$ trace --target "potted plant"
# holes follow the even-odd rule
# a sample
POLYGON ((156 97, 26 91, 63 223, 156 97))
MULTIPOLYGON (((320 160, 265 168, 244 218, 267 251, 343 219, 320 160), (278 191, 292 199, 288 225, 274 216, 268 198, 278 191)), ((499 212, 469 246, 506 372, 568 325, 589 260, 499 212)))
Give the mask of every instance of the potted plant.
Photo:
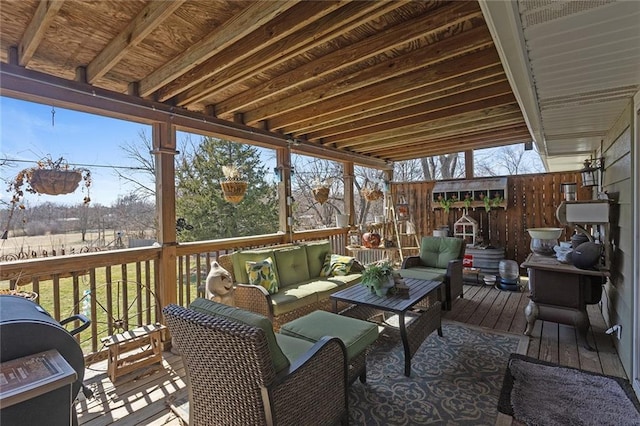
POLYGON ((316 180, 313 184, 312 189, 313 195, 316 201, 317 201, 321 204, 323 204, 328 200, 329 196, 329 184, 325 182, 321 182, 316 180))
POLYGON ((394 283, 393 276, 393 266, 387 261, 381 261, 374 264, 367 266, 362 273, 361 280, 361 284, 369 288, 379 296, 384 296, 389 288, 393 287, 394 283))
POLYGON ((248 184, 248 183, 241 178, 241 174, 237 167, 232 165, 228 166, 223 166, 222 171, 227 181, 220 182, 225 200, 233 204, 239 203, 244 197, 248 184))

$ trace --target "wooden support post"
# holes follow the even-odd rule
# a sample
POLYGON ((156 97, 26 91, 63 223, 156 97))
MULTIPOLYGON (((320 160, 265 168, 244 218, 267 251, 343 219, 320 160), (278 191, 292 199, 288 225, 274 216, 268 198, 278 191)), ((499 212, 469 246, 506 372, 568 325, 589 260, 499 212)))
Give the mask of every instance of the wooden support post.
POLYGON ((345 214, 349 214, 349 225, 352 226, 356 224, 354 197, 354 162, 343 162, 344 195, 344 206, 345 214))
POLYGON ((474 151, 472 150, 468 150, 464 152, 465 156, 465 178, 468 179, 472 179, 474 176, 474 151))
POLYGON ((177 241, 176 235, 175 192, 175 177, 174 156, 176 152, 176 134, 175 127, 168 122, 153 123, 152 131, 153 147, 152 153, 156 156, 156 201, 159 227, 158 234, 158 240, 162 248, 158 268, 158 282, 159 288, 157 294, 161 307, 171 303, 176 303, 177 299, 176 249, 177 241))
POLYGON ((291 157, 289 148, 279 148, 276 150, 277 164, 276 169, 278 170, 280 177, 278 184, 278 197, 279 203, 278 207, 279 221, 279 230, 286 234, 285 242, 290 242, 292 233, 292 218, 291 178, 291 157))

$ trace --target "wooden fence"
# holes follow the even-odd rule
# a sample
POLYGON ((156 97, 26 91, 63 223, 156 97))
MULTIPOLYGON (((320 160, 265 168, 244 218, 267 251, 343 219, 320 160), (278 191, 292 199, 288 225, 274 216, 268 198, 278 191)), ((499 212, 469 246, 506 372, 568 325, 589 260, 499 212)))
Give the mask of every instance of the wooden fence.
MULTIPOLYGON (((479 232, 485 243, 493 247, 505 247, 505 258, 516 260, 520 265, 530 252, 530 238, 526 228, 543 227, 562 227, 555 217, 556 209, 564 199, 561 184, 568 182, 578 182, 577 200, 591 200, 591 189, 579 187, 581 181, 579 172, 560 172, 554 173, 507 176, 507 185, 506 208, 491 208, 488 212, 482 207, 469 208, 468 215, 479 223, 479 232)), ((438 203, 433 201, 433 189, 436 182, 411 182, 393 183, 391 190, 395 201, 403 194, 409 203, 409 212, 420 236, 430 235, 442 226, 448 226, 452 236, 455 222, 464 214, 464 209, 452 207, 447 213, 438 203)), ((573 232, 573 228, 567 227, 559 240, 569 240, 573 232)))

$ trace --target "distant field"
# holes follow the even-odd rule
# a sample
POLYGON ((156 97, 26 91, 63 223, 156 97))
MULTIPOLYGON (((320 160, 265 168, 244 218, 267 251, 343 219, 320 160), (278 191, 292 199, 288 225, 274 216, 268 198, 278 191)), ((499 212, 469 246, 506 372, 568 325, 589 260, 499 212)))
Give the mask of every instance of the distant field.
MULTIPOLYGON (((10 236, 5 240, 0 240, 0 256, 7 256, 15 254, 21 251, 30 253, 35 250, 38 254, 38 257, 43 257, 45 250, 48 255, 52 254, 54 249, 59 256, 64 248, 66 253, 70 253, 72 249, 78 252, 84 247, 113 247, 116 241, 115 231, 106 230, 107 237, 105 242, 98 239, 98 232, 89 232, 86 236, 86 241, 82 241, 82 233, 53 234, 38 236, 20 236, 16 237, 10 236)), ((126 238, 122 243, 127 244, 126 238)))

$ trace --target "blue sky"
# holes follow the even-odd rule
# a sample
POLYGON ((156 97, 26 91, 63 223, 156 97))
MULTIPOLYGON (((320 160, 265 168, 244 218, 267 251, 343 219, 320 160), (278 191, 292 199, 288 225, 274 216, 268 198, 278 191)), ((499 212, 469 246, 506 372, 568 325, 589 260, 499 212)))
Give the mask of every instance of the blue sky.
MULTIPOLYGON (((144 130, 149 136, 151 132, 150 126, 57 108, 52 122, 51 106, 21 101, 5 97, 0 97, 0 158, 5 158, 29 161, 28 163, 18 162, 0 166, 0 198, 5 201, 11 196, 6 191, 5 180, 13 178, 19 170, 35 166, 35 162, 47 156, 55 160, 62 156, 71 164, 114 166, 136 166, 123 153, 119 147, 127 143, 136 143, 140 141, 139 133, 144 130)), ((93 180, 90 194, 92 202, 109 205, 120 196, 125 195, 132 189, 122 182, 112 168, 88 167, 91 171, 93 180)), ((72 194, 57 196, 26 194, 25 202, 31 205, 48 201, 72 205, 82 202, 84 195, 79 189, 72 194)))

